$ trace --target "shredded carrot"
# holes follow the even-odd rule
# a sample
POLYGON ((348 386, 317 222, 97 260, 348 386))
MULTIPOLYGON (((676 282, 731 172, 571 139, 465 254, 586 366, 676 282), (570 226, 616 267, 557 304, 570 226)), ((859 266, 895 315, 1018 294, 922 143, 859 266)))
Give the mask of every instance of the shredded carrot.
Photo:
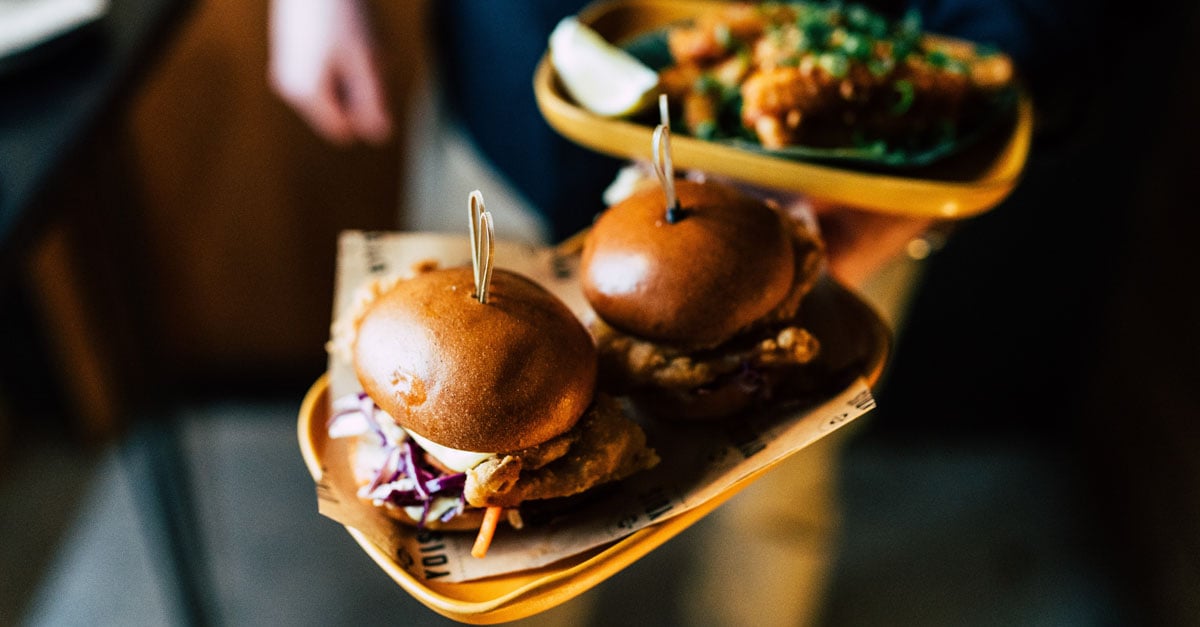
POLYGON ((481 558, 485 557, 491 543, 503 510, 501 507, 492 506, 487 508, 479 531, 471 552, 472 556, 476 558, 481 558))

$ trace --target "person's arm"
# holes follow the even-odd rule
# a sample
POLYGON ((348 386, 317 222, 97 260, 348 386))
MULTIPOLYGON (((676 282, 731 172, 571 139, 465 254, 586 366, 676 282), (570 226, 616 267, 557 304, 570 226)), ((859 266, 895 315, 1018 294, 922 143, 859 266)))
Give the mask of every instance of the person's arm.
POLYGON ((849 286, 860 287, 900 255, 909 251, 914 241, 926 234, 936 224, 932 218, 916 218, 821 204, 811 203, 826 246, 829 272, 842 283, 849 286))
POLYGON ((338 145, 347 145, 359 140, 377 144, 389 139, 393 128, 387 105, 387 99, 375 57, 375 43, 366 11, 360 0, 272 0, 270 8, 269 82, 276 93, 286 102, 322 137, 338 145))
MULTIPOLYGON (((907 0, 887 2, 880 3, 895 15, 913 7, 922 14, 924 28, 928 31, 992 45, 1009 54, 1030 91, 1039 110, 1039 133, 1061 133, 1077 116, 1077 111, 1087 100, 1079 86, 1100 84, 1091 74, 1099 64, 1087 63, 1097 49, 1104 3, 1086 3, 1082 0, 1065 0, 1049 3, 1032 0, 907 0)), ((847 285, 859 286, 899 255, 904 255, 911 243, 935 227, 936 220, 887 215, 816 203, 813 208, 828 247, 830 272, 847 285)))

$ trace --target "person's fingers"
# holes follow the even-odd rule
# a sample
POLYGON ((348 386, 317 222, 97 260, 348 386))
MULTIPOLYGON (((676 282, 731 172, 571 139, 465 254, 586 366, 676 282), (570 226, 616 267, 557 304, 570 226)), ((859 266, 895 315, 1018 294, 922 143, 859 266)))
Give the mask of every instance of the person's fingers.
POLYGON ((269 67, 268 80, 273 91, 285 102, 322 138, 340 145, 349 144, 355 138, 339 93, 338 81, 329 68, 312 68, 302 71, 298 70, 294 61, 291 66, 284 64, 273 64, 269 67))
POLYGON ((355 137, 354 129, 340 93, 341 89, 337 77, 331 74, 322 82, 320 87, 313 95, 294 105, 318 135, 335 144, 344 146, 353 142, 355 137))
POLYGON ((339 65, 340 75, 344 89, 344 104, 347 121, 355 135, 370 143, 379 144, 387 140, 392 133, 392 123, 379 70, 370 48, 366 46, 351 46, 345 50, 339 65))
POLYGON ((391 126, 378 72, 372 58, 373 44, 361 4, 356 0, 272 0, 269 51, 269 79, 271 87, 321 137, 335 144, 348 145, 360 138, 376 144, 390 136, 391 126))

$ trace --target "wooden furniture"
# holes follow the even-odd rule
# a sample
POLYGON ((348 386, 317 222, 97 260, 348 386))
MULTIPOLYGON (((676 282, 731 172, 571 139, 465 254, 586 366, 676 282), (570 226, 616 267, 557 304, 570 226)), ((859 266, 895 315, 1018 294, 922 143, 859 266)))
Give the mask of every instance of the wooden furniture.
MULTIPOLYGON (((174 397, 229 390, 255 392, 294 384, 297 397, 324 367, 324 346, 330 317, 336 235, 345 228, 394 229, 400 213, 398 183, 403 160, 398 139, 383 147, 338 149, 321 140, 267 87, 267 4, 211 0, 196 3, 162 0, 149 7, 126 0, 114 0, 111 14, 93 38, 79 43, 72 57, 50 61, 82 64, 78 86, 53 78, 60 66, 33 67, 25 80, 44 89, 16 102, 0 103, 0 113, 18 108, 25 118, 0 128, 0 166, 1 201, 11 289, 20 290, 36 310, 47 351, 79 436, 99 439, 120 432, 130 407, 146 397, 174 397), (26 177, 12 175, 23 168, 32 172, 26 177)), ((421 34, 425 4, 380 2, 373 5, 394 116, 402 129, 408 90, 424 69, 421 34)))

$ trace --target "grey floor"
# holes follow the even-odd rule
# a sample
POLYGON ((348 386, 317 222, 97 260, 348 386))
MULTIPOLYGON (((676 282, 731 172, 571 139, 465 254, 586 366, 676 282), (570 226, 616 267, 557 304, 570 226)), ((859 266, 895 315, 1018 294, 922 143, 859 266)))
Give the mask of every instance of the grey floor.
MULTIPOLYGON (((1055 459, 1018 448, 954 444, 880 445, 867 442, 846 449, 841 485, 844 517, 833 585, 825 601, 824 625, 1120 625, 1132 623, 1104 567, 1093 560, 1087 520, 1075 506, 1078 480, 1055 459)), ((419 605, 372 564, 340 526, 316 514, 314 493, 295 441, 295 402, 231 402, 195 406, 182 413, 184 450, 200 517, 200 538, 212 587, 213 622, 228 625, 445 625, 453 623, 419 605)), ((4 601, 0 623, 36 626, 185 624, 165 570, 162 544, 145 512, 138 454, 116 448, 81 458, 69 451, 54 450, 27 456, 38 461, 6 475, 0 493, 4 500, 4 601), (82 483, 65 480, 69 463, 91 478, 82 483)), ((676 625, 685 614, 671 583, 696 558, 696 532, 685 533, 589 593, 589 617, 574 616, 570 624, 676 625)))

